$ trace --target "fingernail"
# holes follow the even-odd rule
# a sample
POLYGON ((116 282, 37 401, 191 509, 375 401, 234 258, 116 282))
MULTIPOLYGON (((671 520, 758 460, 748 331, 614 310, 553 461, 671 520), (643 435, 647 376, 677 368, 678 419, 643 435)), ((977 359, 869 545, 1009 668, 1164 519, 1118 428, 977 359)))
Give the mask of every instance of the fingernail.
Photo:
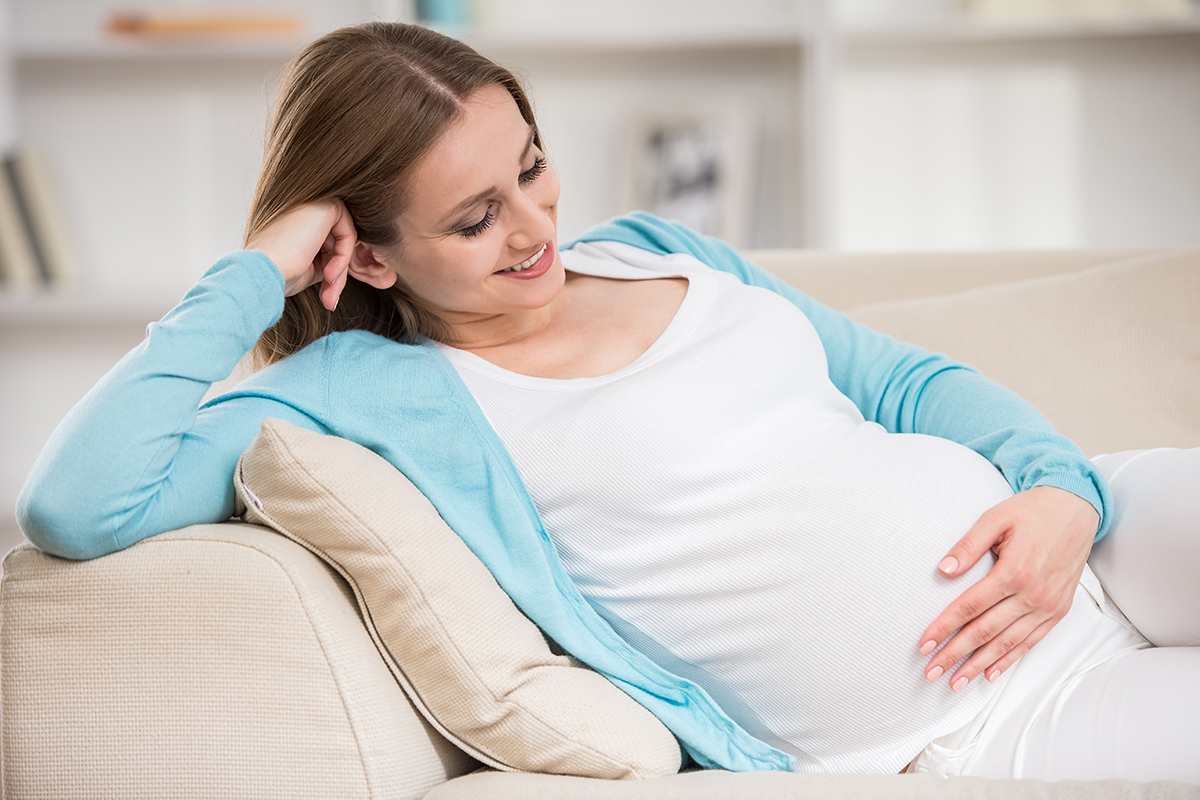
POLYGON ((938 570, 946 574, 951 574, 958 568, 959 562, 953 557, 947 556, 938 565, 938 570))
POLYGON ((986 677, 989 682, 993 682, 999 677, 1001 673, 1001 669, 993 669, 986 677))
POLYGON ((959 678, 953 683, 951 687, 954 692, 959 692, 970 680, 964 676, 959 678))
POLYGON ((939 666, 935 666, 926 673, 927 679, 931 682, 935 681, 944 673, 944 669, 939 666))
POLYGON ((920 650, 921 655, 927 655, 931 653, 937 646, 937 642, 933 640, 930 640, 921 645, 920 650))

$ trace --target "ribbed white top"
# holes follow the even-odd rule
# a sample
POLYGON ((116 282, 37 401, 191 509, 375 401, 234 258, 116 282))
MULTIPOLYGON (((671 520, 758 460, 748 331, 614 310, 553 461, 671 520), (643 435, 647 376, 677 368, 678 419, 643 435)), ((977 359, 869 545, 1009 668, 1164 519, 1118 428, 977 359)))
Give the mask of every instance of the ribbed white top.
POLYGON ((567 270, 628 280, 683 275, 690 282, 684 302, 660 339, 633 363, 608 376, 557 381, 515 374, 464 351, 443 347, 514 459, 569 574, 584 595, 623 637, 674 673, 698 681, 747 731, 797 757, 801 771, 895 773, 935 738, 961 727, 979 711, 995 687, 978 680, 958 694, 925 680, 917 639, 927 624, 992 565, 989 557, 960 579, 944 579, 934 567, 984 510, 1012 494, 1003 477, 981 456, 953 442, 921 435, 890 434, 864 417, 828 380, 825 351, 807 318, 787 300, 681 255, 659 256, 613 242, 577 246, 563 256, 567 270))

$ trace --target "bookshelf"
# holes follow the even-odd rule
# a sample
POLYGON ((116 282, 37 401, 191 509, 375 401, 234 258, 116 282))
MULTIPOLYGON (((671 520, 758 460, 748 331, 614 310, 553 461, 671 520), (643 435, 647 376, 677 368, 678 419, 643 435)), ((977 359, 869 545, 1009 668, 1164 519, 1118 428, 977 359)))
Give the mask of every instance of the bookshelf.
MULTIPOLYGON (((1194 46, 1200 36, 1200 10, 1180 19, 1080 23, 980 24, 946 12, 913 14, 885 14, 839 26, 835 0, 760 0, 748 4, 743 19, 728 12, 705 15, 711 2, 676 25, 666 10, 651 14, 650 24, 616 25, 610 20, 638 6, 620 1, 609 15, 580 11, 582 24, 572 24, 571 3, 553 4, 557 11, 546 15, 546 0, 484 0, 486 25, 458 32, 484 52, 529 71, 547 116, 574 87, 594 88, 596 73, 621 72, 622 62, 631 62, 650 78, 623 86, 651 98, 686 84, 689 70, 695 73, 685 94, 694 94, 725 65, 750 62, 742 77, 726 83, 725 94, 756 92, 755 104, 774 108, 766 152, 778 180, 767 192, 779 208, 747 244, 756 246, 839 245, 839 226, 830 219, 844 178, 833 173, 845 135, 846 119, 840 108, 853 91, 851 76, 862 62, 890 58, 894 65, 930 58, 927 51, 951 52, 978 45, 1016 63, 1040 46, 1035 58, 1055 58, 1057 51, 1116 46, 1137 40, 1194 46), (530 18, 549 17, 530 29, 510 21, 524 11, 530 18)), ((161 100, 168 81, 181 77, 178 94, 191 96, 189 109, 176 97, 168 110, 214 128, 222 126, 229 93, 241 92, 243 103, 231 111, 245 122, 237 132, 224 129, 199 157, 219 162, 221 149, 237 143, 236 167, 215 178, 230 178, 227 210, 200 214, 208 229, 171 230, 173 241, 190 240, 188 276, 216 250, 236 246, 236 225, 248 191, 246 174, 252 172, 270 78, 298 46, 294 39, 230 41, 142 41, 104 36, 101 23, 108 6, 98 0, 62 0, 78 12, 67 16, 33 0, 3 0, 0 15, 8 20, 0 40, 0 108, 5 109, 0 137, 38 137, 66 114, 70 83, 84 83, 93 97, 131 98, 135 116, 161 100)), ((100 285, 125 287, 132 279, 109 261, 112 241, 89 220, 103 170, 80 170, 89 147, 55 143, 55 166, 86 187, 67 186, 85 259, 102 262, 90 268, 100 285)), ((294 9, 326 28, 411 4, 380 2, 335 3, 330 0, 278 0, 273 6, 294 9)), ((618 209, 611 197, 592 203, 572 197, 580 221, 600 218, 618 209)), ((575 160, 571 137, 566 131, 555 144, 566 163, 575 160)), ((683 0, 659 0, 646 6, 671 10, 683 0)), ((181 278, 157 280, 173 289, 187 283, 181 278)), ((603 185, 601 194, 613 195, 613 186, 603 185)), ((118 147, 112 158, 126 157, 118 147)))

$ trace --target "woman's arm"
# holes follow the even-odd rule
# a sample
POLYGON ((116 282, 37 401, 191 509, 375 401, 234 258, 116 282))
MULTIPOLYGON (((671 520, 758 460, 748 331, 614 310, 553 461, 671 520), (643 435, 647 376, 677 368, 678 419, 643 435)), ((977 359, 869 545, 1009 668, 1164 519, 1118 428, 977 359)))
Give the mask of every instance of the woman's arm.
POLYGON ((70 558, 93 558, 125 547, 150 535, 189 524, 226 519, 233 512, 232 472, 241 450, 252 440, 262 419, 269 415, 320 431, 316 421, 285 404, 265 398, 247 397, 199 410, 199 404, 212 382, 224 379, 281 313, 285 292, 293 293, 331 273, 328 289, 333 303, 345 280, 348 248, 353 246, 353 228, 339 203, 329 203, 286 216, 263 231, 265 251, 242 251, 225 256, 204 275, 173 311, 148 327, 146 339, 119 362, 69 413, 44 447, 18 499, 18 519, 25 534, 44 551, 70 558), (286 239, 292 250, 270 247, 277 239, 286 239))
MULTIPOLYGON (((260 253, 240 252, 224 256, 201 279, 174 310, 148 327, 146 338, 99 381, 57 427, 36 462, 18 500, 18 517, 23 531, 40 549, 67 558, 91 558, 118 550, 152 534, 194 523, 222 520, 233 512, 231 474, 239 452, 255 435, 260 418, 251 405, 221 405, 211 411, 199 412, 200 402, 211 384, 226 377, 278 315, 283 301, 283 281, 272 263, 260 253)), ((280 414, 285 410, 262 408, 263 413, 280 414)))
MULTIPOLYGON (((724 242, 699 235, 684 226, 639 212, 609 221, 585 233, 578 241, 618 241, 659 253, 689 253, 710 266, 737 275, 743 282, 776 291, 796 304, 812 322, 826 349, 831 381, 856 404, 866 419, 876 421, 891 432, 935 435, 961 443, 991 460, 1018 494, 987 513, 947 555, 940 566, 948 576, 964 573, 991 548, 999 560, 987 577, 961 596, 928 628, 917 645, 926 653, 962 627, 927 664, 927 675, 934 681, 965 655, 976 653, 949 678, 952 687, 985 671, 992 679, 1042 638, 1067 612, 1092 541, 1104 535, 1110 522, 1111 497, 1102 475, 1073 443, 1058 434, 1039 412, 1012 392, 987 379, 968 366, 872 330, 819 303, 752 264, 724 242)), ((848 554, 847 563, 870 554, 848 554)))

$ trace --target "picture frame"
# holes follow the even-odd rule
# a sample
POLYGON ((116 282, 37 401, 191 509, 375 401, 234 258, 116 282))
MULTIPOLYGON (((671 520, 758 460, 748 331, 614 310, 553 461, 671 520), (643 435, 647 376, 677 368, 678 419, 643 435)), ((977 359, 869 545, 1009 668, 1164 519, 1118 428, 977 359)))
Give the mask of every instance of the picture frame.
POLYGON ((622 158, 621 200, 624 210, 643 210, 668 219, 677 220, 703 234, 715 236, 737 247, 749 246, 753 191, 753 166, 756 162, 755 118, 742 102, 716 100, 633 110, 626 120, 622 158))

